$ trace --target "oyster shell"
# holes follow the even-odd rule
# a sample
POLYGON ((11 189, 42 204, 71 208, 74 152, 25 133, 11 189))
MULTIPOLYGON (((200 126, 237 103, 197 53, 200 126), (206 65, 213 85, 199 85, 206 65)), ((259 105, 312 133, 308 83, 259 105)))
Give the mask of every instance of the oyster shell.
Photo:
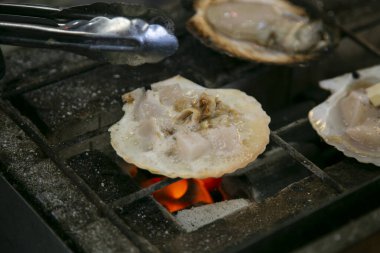
POLYGON ((180 76, 178 76, 151 85, 152 90, 137 89, 123 96, 125 115, 121 120, 110 128, 112 146, 121 157, 126 161, 156 174, 161 174, 169 177, 196 178, 219 177, 226 173, 232 172, 247 165, 263 152, 269 141, 269 118, 255 99, 238 90, 230 89, 206 89, 180 76))
POLYGON ((347 157, 352 157, 363 163, 372 163, 380 167, 380 108, 374 106, 369 102, 369 98, 366 94, 365 89, 374 85, 380 82, 380 65, 357 72, 361 78, 355 79, 352 74, 347 74, 328 80, 322 81, 319 85, 323 88, 329 90, 333 93, 326 101, 314 108, 309 113, 309 119, 313 127, 326 142, 344 153, 347 157))
POLYGON ((196 36, 200 38, 205 44, 232 55, 240 58, 262 62, 281 64, 288 64, 304 62, 312 59, 333 45, 337 34, 331 30, 320 20, 313 20, 304 8, 292 4, 285 0, 196 0, 195 3, 196 14, 188 21, 187 26, 189 30, 196 36))

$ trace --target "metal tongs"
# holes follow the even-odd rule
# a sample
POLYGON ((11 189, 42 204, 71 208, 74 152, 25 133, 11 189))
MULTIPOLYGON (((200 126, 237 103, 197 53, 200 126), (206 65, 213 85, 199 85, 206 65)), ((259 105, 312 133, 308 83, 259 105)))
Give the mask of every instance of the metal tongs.
POLYGON ((178 41, 173 34, 174 30, 173 22, 158 10, 145 7, 141 5, 117 3, 97 3, 89 5, 66 8, 55 8, 43 6, 11 4, 0 4, 0 44, 5 44, 30 47, 61 49, 84 55, 96 60, 105 61, 115 64, 126 64, 135 66, 145 63, 155 63, 173 54, 178 49, 178 41))

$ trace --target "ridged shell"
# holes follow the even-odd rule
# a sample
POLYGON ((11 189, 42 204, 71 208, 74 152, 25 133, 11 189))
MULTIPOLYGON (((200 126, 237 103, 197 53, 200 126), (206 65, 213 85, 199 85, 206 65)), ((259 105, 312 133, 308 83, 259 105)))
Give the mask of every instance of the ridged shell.
POLYGON ((125 115, 121 120, 110 128, 112 146, 124 160, 152 173, 164 175, 168 177, 197 178, 218 177, 244 167, 258 157, 264 150, 269 141, 269 125, 270 119, 255 99, 238 90, 232 89, 207 89, 192 82, 180 76, 177 76, 152 85, 152 90, 145 92, 141 88, 126 94, 122 97, 126 103, 123 108, 125 115), (214 108, 227 108, 214 115, 220 115, 212 118, 209 125, 203 127, 198 119, 194 119, 196 115, 190 113, 182 117, 184 111, 197 111, 196 106, 193 101, 200 101, 204 94, 219 101, 217 106, 210 103, 207 110, 203 110, 203 116, 214 108), (151 95, 156 98, 154 106, 146 106, 148 99, 151 95), (193 119, 199 128, 193 128, 193 119), (187 98, 191 99, 188 105, 187 98))
POLYGON ((332 95, 327 100, 311 110, 309 113, 309 119, 313 127, 322 138, 329 144, 335 147, 339 150, 343 152, 346 156, 354 158, 363 163, 371 163, 380 166, 380 146, 373 148, 366 146, 365 143, 359 143, 348 136, 345 132, 346 127, 343 121, 341 112, 338 104, 343 98, 347 96, 349 91, 354 89, 365 82, 374 84, 380 81, 380 65, 358 71, 359 78, 357 79, 350 73, 331 79, 323 81, 320 84, 321 88, 331 91, 332 95))

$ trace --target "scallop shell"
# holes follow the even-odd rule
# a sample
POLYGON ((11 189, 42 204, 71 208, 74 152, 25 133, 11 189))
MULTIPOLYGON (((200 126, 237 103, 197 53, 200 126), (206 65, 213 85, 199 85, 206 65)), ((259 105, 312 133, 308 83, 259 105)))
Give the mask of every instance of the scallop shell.
MULTIPOLYGON (((233 56, 244 59, 254 61, 278 64, 292 64, 310 61, 337 44, 339 33, 337 29, 333 28, 320 20, 322 27, 320 33, 321 38, 313 49, 306 52, 287 52, 280 49, 261 45, 252 41, 232 38, 228 34, 224 34, 216 29, 209 20, 207 15, 207 11, 210 6, 227 3, 251 3, 276 6, 276 10, 284 11, 284 16, 294 15, 303 18, 309 19, 315 21, 314 17, 310 18, 309 12, 305 9, 311 9, 310 6, 304 8, 293 4, 285 0, 196 0, 194 6, 196 13, 187 23, 188 30, 201 40, 206 45, 233 56)), ((290 31, 282 31, 278 33, 289 35, 294 33, 290 31)), ((269 27, 281 28, 285 27, 277 24, 269 27)), ((252 11, 252 15, 256 14, 252 11)))
MULTIPOLYGON (((354 140, 345 132, 346 128, 346 125, 343 120, 342 112, 339 106, 339 102, 348 95, 350 91, 357 89, 360 87, 374 85, 380 81, 380 65, 358 71, 357 73, 360 78, 356 79, 354 74, 349 73, 335 78, 323 81, 319 84, 322 88, 331 91, 332 95, 324 102, 320 104, 309 112, 309 119, 313 127, 317 132, 325 141, 327 143, 335 147, 339 150, 343 152, 346 156, 354 158, 363 163, 371 163, 380 166, 380 145, 374 147, 354 140)), ((375 130, 375 135, 378 136, 377 133, 375 130)), ((380 111, 380 107, 376 109, 380 111)))
POLYGON ((119 156, 126 161, 155 174, 160 174, 168 177, 197 178, 218 177, 244 167, 258 157, 264 150, 269 141, 269 125, 270 119, 255 99, 238 90, 232 89, 207 89, 179 76, 171 78, 151 85, 153 89, 146 91, 142 88, 123 95, 124 104, 123 109, 125 113, 123 118, 110 128, 111 138, 111 144, 119 156))

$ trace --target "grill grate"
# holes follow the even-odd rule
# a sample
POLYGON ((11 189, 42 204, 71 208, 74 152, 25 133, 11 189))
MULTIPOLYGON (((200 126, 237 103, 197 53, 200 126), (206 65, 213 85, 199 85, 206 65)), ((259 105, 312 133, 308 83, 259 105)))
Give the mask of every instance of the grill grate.
POLYGON ((335 189, 338 193, 342 193, 344 191, 344 187, 332 178, 325 172, 312 162, 294 148, 280 137, 274 132, 272 132, 270 136, 273 141, 278 145, 288 152, 292 158, 301 164, 324 182, 335 189))
MULTIPOLYGON (((159 249, 132 229, 120 216, 121 210, 128 209, 129 205, 151 195, 154 192, 179 180, 180 179, 167 179, 120 198, 110 203, 105 203, 98 195, 67 163, 64 158, 59 155, 61 151, 88 140, 106 133, 111 123, 94 130, 64 141, 55 146, 50 144, 34 124, 21 114, 11 102, 26 93, 37 90, 55 83, 84 73, 102 68, 107 65, 95 63, 90 63, 76 69, 66 71, 58 75, 44 76, 26 85, 17 86, 3 92, 0 101, 0 107, 41 149, 59 168, 113 224, 117 227, 143 252, 159 252, 159 249)), ((320 179, 328 187, 340 194, 340 198, 322 207, 316 212, 303 214, 298 219, 282 225, 278 230, 269 232, 261 236, 252 238, 239 248, 234 248, 235 251, 251 247, 261 250, 270 249, 273 242, 279 241, 283 243, 285 239, 293 240, 298 233, 294 233, 300 226, 309 227, 317 224, 309 224, 310 221, 325 220, 323 216, 336 217, 339 213, 335 210, 340 210, 356 204, 360 198, 371 200, 373 195, 378 192, 380 181, 379 177, 360 188, 347 192, 344 186, 298 151, 288 142, 280 136, 308 123, 307 117, 292 122, 283 127, 271 132, 271 140, 289 154, 296 163, 300 164, 320 179), (293 237, 285 235, 291 233, 293 237), (345 203, 343 207, 341 203, 345 203)), ((380 52, 375 46, 357 35, 350 29, 336 22, 341 32, 355 43, 376 57, 380 57, 380 52)), ((262 66, 254 64, 245 65, 238 72, 262 68, 262 66)), ((367 26, 362 25, 361 29, 367 29, 377 22, 373 22, 367 26)), ((246 168, 244 172, 250 172, 246 168)), ((366 209, 372 208, 373 204, 366 209)))
POLYGON ((150 195, 156 191, 161 189, 167 186, 180 180, 179 178, 171 179, 172 178, 167 178, 150 186, 132 194, 124 197, 113 202, 112 205, 115 208, 122 208, 138 200, 148 196, 150 195))
POLYGON ((116 226, 132 241, 144 252, 159 252, 159 250, 145 239, 135 234, 131 228, 116 214, 114 210, 104 203, 99 197, 85 182, 81 177, 76 174, 74 170, 64 162, 50 146, 45 139, 28 120, 21 116, 19 112, 8 102, 0 100, 0 107, 10 118, 16 122, 23 131, 34 141, 35 141, 42 150, 58 167, 91 201, 105 216, 112 221, 115 226, 116 226))

